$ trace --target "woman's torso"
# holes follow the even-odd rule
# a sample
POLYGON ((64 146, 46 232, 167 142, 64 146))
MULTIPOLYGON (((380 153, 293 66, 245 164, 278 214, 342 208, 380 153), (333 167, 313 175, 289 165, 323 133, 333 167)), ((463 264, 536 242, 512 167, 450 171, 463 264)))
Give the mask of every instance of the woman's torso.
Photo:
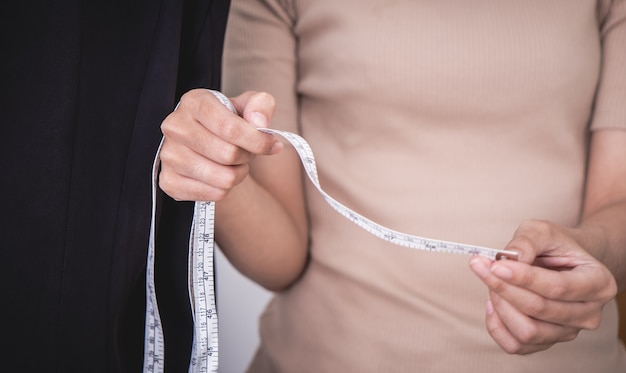
MULTIPOLYGON (((291 3, 294 19, 293 31, 297 38, 299 114, 301 132, 315 151, 321 185, 329 194, 352 209, 385 226, 414 235, 503 249, 521 221, 532 218, 545 219, 571 226, 578 221, 584 188, 589 123, 600 67, 599 16, 596 1, 360 1, 315 0, 291 3)), ((307 181, 307 195, 311 226, 311 259, 305 274, 291 289, 276 296, 261 320, 262 347, 253 371, 266 364, 282 372, 446 372, 450 371, 479 372, 612 372, 624 366, 624 351, 617 341, 617 317, 614 303, 606 307, 604 321, 598 331, 581 333, 576 340, 530 356, 507 355, 491 340, 484 325, 487 290, 469 269, 467 256, 410 250, 379 240, 336 213, 307 181)))

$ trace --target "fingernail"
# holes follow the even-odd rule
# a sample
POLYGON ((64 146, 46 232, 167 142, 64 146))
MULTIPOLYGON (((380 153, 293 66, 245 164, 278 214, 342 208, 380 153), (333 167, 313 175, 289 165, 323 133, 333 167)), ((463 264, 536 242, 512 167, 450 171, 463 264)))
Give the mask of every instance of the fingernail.
POLYGON ((263 127, 263 128, 267 127, 268 123, 267 119, 262 113, 258 112, 252 112, 250 115, 249 120, 251 124, 258 128, 259 127, 263 127))
POLYGON ((491 268, 491 272, 501 279, 508 280, 512 278, 513 274, 510 268, 507 267, 502 265, 496 264, 491 268))
POLYGON ((281 151, 283 147, 283 143, 280 141, 276 141, 273 145, 270 151, 270 154, 276 154, 281 151))
POLYGON ((489 269, 483 258, 479 256, 475 256, 470 259, 470 266, 472 269, 478 276, 482 278, 486 277, 489 273, 489 269))

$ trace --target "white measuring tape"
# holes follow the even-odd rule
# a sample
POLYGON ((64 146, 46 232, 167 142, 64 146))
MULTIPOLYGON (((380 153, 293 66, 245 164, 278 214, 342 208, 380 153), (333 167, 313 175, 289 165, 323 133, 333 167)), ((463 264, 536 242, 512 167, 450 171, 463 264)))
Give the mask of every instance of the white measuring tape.
POLYGON ((286 139, 296 150, 300 158, 308 177, 327 202, 338 212, 342 215, 370 233, 384 240, 397 245, 415 249, 440 252, 455 253, 484 256, 493 259, 517 259, 519 254, 513 251, 499 250, 483 247, 459 243, 431 239, 412 235, 393 230, 385 227, 355 212, 334 199, 321 188, 318 177, 314 155, 308 143, 301 136, 288 132, 266 128, 259 128, 262 132, 279 135, 286 139))
MULTIPOLYGON (((189 293, 194 322, 194 339, 189 372, 217 372, 218 362, 218 324, 215 300, 213 265, 214 239, 214 202, 195 202, 189 250, 189 293)), ((505 259, 517 260, 519 253, 513 251, 499 250, 484 247, 420 237, 404 233, 387 228, 355 212, 334 199, 323 190, 320 185, 314 155, 308 143, 300 136, 289 132, 259 127, 259 131, 280 136, 287 140, 297 151, 307 176, 328 203, 339 213, 368 232, 379 238, 397 245, 419 250, 484 256, 494 260, 505 259)), ((154 231, 156 204, 156 184, 159 162, 158 151, 153 167, 153 200, 147 273, 147 300, 144 365, 144 372, 164 372, 164 347, 163 334, 156 299, 154 283, 154 231)), ((211 91, 231 112, 236 111, 226 96, 216 91, 211 91)))
POLYGON ((146 272, 146 310, 145 331, 143 372, 158 372, 160 373, 164 371, 164 342, 161 322, 156 300, 156 295, 154 279, 155 237, 156 193, 157 174, 160 162, 159 155, 163 141, 161 141, 153 164, 152 197, 152 212, 146 272))
MULTIPOLYGON (((215 294, 214 271, 214 244, 215 202, 196 201, 194 205, 194 212, 189 242, 188 287, 194 325, 193 341, 189 369, 189 373, 197 373, 218 372, 218 324, 215 294)), ((143 372, 164 373, 164 357, 165 347, 162 326, 158 309, 154 279, 155 237, 156 191, 158 172, 160 161, 159 154, 162 145, 162 141, 157 151, 153 165, 152 196, 152 212, 146 274, 146 312, 143 372)), ((230 101, 220 93, 211 91, 230 111, 236 112, 230 101)))

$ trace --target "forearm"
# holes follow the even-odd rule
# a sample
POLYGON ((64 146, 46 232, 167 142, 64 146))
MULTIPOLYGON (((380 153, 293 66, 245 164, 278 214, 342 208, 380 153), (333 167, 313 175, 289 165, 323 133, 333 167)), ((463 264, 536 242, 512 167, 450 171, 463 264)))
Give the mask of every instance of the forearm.
POLYGON ((241 184, 232 190, 226 198, 216 204, 216 240, 225 255, 241 273, 269 290, 278 291, 287 287, 297 279, 305 266, 307 255, 307 238, 306 223, 303 215, 292 212, 249 175, 241 184))
POLYGON ((609 269, 614 276, 618 286, 619 291, 626 289, 626 131, 620 130, 599 130, 592 133, 586 191, 581 222, 577 229, 580 234, 581 245, 592 255, 609 269))
POLYGON ((619 291, 626 290, 626 200, 620 200, 583 217, 581 224, 576 229, 581 245, 612 272, 618 284, 619 291))

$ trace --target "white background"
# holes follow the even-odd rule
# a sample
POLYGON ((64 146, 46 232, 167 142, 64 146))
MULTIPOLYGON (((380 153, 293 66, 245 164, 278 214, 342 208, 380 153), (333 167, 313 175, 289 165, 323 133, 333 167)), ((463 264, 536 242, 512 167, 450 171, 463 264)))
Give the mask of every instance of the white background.
POLYGON ((271 296, 271 293, 238 273, 227 260, 219 250, 215 250, 216 272, 217 307, 219 327, 218 349, 219 353, 219 373, 240 373, 244 372, 258 345, 258 319, 271 296))

